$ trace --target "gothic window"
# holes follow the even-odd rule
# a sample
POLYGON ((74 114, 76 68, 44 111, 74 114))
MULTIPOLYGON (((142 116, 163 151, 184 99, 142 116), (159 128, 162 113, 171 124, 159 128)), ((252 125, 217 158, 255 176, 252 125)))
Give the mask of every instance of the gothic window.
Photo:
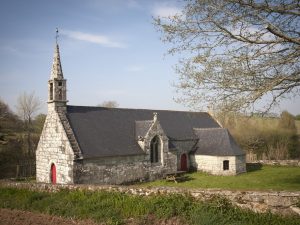
POLYGON ((50 83, 50 100, 53 100, 53 83, 50 83))
POLYGON ((58 82, 58 86, 62 86, 62 82, 58 82))
POLYGON ((160 138, 157 136, 156 136, 151 140, 150 149, 150 161, 151 163, 155 163, 159 162, 160 158, 161 146, 160 138))
POLYGON ((229 170, 229 160, 224 160, 223 163, 223 170, 229 170))

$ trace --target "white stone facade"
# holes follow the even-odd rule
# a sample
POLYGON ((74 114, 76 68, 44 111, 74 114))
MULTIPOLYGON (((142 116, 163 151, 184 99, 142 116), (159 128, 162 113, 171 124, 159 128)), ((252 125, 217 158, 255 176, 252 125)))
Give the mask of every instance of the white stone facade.
POLYGON ((191 162, 194 167, 198 169, 196 170, 207 172, 216 175, 235 175, 241 173, 246 172, 245 155, 237 156, 218 156, 200 155, 196 155, 193 158, 191 162), (224 170, 224 161, 229 161, 229 165, 228 169, 224 170))
POLYGON ((38 182, 51 183, 51 165, 54 164, 56 168, 56 182, 63 184, 73 184, 73 174, 74 154, 71 146, 65 131, 58 114, 55 110, 49 110, 40 139, 36 152, 36 178, 38 182))

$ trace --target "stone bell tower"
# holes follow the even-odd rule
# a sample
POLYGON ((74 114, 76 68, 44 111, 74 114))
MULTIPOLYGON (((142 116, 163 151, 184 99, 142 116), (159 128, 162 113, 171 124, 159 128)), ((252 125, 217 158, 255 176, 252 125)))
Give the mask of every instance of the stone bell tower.
POLYGON ((66 111, 67 98, 66 93, 66 79, 64 79, 61 64, 60 58, 59 47, 58 43, 56 42, 55 50, 50 79, 48 82, 48 111, 54 111, 52 110, 59 111, 66 111))

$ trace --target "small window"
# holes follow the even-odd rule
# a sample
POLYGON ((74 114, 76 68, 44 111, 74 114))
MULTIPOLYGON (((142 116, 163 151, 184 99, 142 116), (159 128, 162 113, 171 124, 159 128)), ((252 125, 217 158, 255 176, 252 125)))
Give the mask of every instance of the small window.
POLYGON ((53 100, 53 83, 50 83, 50 94, 49 92, 50 96, 50 100, 53 100))
POLYGON ((229 170, 229 160, 224 160, 223 163, 223 170, 229 170))
POLYGON ((62 82, 58 82, 58 86, 62 86, 62 82))

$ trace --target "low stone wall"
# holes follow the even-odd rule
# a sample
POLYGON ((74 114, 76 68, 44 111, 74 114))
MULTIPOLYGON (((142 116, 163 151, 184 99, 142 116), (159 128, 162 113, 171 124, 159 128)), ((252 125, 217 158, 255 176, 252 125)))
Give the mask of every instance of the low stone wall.
POLYGON ((214 198, 215 196, 219 196, 227 198, 235 205, 244 209, 249 209, 255 212, 263 213, 268 211, 285 215, 292 214, 298 214, 300 217, 300 209, 296 205, 300 200, 300 191, 295 192, 279 191, 233 191, 217 189, 190 189, 166 187, 162 187, 144 188, 132 186, 108 186, 103 185, 99 186, 95 185, 54 185, 42 183, 11 182, 7 181, 1 181, 0 186, 3 187, 26 188, 31 190, 55 192, 61 189, 80 190, 86 190, 95 191, 99 190, 110 191, 116 191, 129 194, 145 196, 160 194, 177 194, 190 195, 199 200, 205 201, 214 198))
POLYGON ((300 168, 300 160, 255 160, 257 161, 252 161, 248 163, 259 163, 265 165, 273 165, 290 166, 299 166, 300 168))

